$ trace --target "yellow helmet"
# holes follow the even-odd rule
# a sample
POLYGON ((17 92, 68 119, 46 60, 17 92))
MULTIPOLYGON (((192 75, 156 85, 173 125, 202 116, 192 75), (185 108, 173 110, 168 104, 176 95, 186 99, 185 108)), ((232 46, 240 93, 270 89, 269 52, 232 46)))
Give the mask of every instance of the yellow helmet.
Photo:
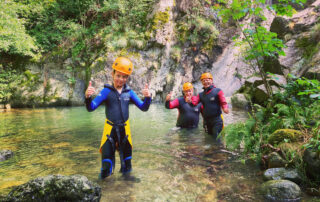
POLYGON ((114 62, 112 66, 113 69, 117 71, 121 72, 128 75, 132 75, 131 74, 133 70, 133 65, 131 61, 127 58, 123 57, 118 57, 114 62))
POLYGON ((207 79, 209 79, 207 78, 213 79, 213 75, 212 77, 211 73, 207 72, 205 73, 204 73, 201 75, 200 80, 207 79))
POLYGON ((187 82, 183 84, 183 91, 187 91, 188 90, 193 89, 193 85, 189 82, 187 82))

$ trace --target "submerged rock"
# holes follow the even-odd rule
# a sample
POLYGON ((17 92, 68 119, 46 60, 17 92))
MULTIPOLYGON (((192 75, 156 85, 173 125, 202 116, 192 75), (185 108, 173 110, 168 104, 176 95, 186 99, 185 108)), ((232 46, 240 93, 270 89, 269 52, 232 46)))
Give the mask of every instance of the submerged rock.
POLYGON ((88 201, 100 201, 101 195, 101 189, 98 185, 93 183, 87 179, 87 177, 79 175, 68 176, 56 175, 50 175, 45 177, 37 178, 19 186, 15 187, 8 195, 4 200, 8 202, 15 201, 44 201, 48 202, 61 201, 79 201, 83 202, 88 201))
POLYGON ((301 177, 298 172, 297 169, 276 168, 269 168, 271 169, 267 169, 264 173, 264 175, 263 175, 265 180, 279 180, 284 179, 292 181, 299 184, 302 181, 301 177))
POLYGON ((261 194, 269 201, 288 201, 286 202, 300 201, 301 191, 299 186, 293 182, 292 182, 288 180, 270 180, 270 181, 263 183, 260 189, 261 194))
POLYGON ((13 156, 13 152, 10 150, 0 150, 0 162, 3 161, 4 161, 12 157, 13 156))

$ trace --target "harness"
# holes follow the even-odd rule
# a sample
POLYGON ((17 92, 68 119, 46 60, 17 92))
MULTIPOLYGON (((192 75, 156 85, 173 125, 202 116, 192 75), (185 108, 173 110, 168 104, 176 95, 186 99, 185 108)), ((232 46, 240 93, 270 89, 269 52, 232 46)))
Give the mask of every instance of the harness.
POLYGON ((103 132, 100 147, 100 153, 102 152, 101 149, 104 143, 109 139, 113 147, 113 149, 116 149, 115 141, 111 135, 112 128, 115 128, 116 135, 118 144, 119 144, 119 148, 121 149, 122 145, 128 140, 132 148, 132 139, 131 137, 130 124, 128 119, 125 123, 121 123, 115 124, 111 122, 111 121, 106 118, 103 132), (125 136, 121 141, 120 127, 124 127, 125 131, 125 136))

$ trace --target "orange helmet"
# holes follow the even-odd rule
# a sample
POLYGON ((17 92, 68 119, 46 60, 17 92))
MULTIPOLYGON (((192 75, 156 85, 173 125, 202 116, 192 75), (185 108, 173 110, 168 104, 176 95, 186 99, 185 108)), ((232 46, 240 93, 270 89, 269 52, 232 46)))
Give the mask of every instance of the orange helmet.
POLYGON ((183 84, 183 91, 187 91, 188 90, 193 89, 193 85, 189 82, 187 82, 183 84))
POLYGON ((204 73, 201 75, 200 80, 207 79, 209 79, 207 78, 213 79, 213 75, 212 77, 211 73, 207 72, 205 73, 204 73))
POLYGON ((114 62, 112 66, 113 69, 117 71, 121 72, 128 75, 132 75, 131 74, 133 70, 133 65, 131 61, 127 58, 123 57, 118 57, 114 62))

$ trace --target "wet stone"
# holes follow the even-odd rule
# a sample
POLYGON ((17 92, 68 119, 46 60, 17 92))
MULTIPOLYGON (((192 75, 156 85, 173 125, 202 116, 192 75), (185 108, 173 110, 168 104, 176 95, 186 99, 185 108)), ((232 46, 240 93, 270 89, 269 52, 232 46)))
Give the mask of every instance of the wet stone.
POLYGON ((287 162, 276 152, 272 152, 272 153, 268 155, 268 168, 274 168, 285 167, 285 166, 287 162))
POLYGON ((4 161, 12 157, 13 157, 13 152, 10 150, 0 150, 0 162, 3 161, 4 161))
POLYGON ((265 180, 279 180, 284 179, 292 181, 299 184, 302 180, 301 177, 298 172, 297 169, 276 168, 275 168, 270 168, 265 171, 263 176, 265 180))
POLYGON ((267 201, 282 201, 291 202, 300 201, 301 191, 300 187, 296 184, 295 183, 288 180, 270 180, 270 181, 263 183, 261 187, 260 188, 260 192, 267 201))
POLYGON ((101 195, 101 189, 99 185, 93 183, 87 179, 87 177, 79 175, 68 176, 56 175, 49 175, 49 176, 37 178, 14 188, 3 201, 9 202, 18 201, 44 201, 48 202, 61 201, 78 201, 84 202, 89 201, 96 202, 100 201, 101 195))

